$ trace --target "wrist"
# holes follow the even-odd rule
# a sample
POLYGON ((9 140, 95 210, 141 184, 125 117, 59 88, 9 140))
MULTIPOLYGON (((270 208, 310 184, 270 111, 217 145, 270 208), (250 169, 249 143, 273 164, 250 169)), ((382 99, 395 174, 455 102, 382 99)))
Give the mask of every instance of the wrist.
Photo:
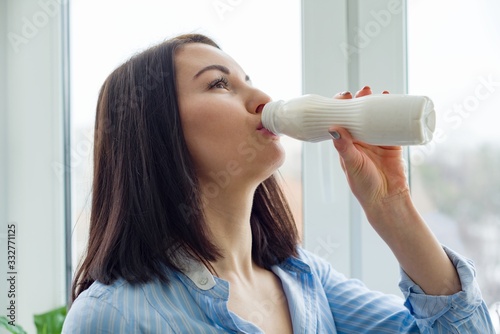
POLYGON ((400 218, 409 214, 418 214, 412 201, 409 189, 405 187, 394 194, 372 202, 369 204, 362 206, 368 219, 371 223, 375 223, 379 221, 385 221, 400 218))
POLYGON ((403 189, 395 194, 378 201, 369 206, 363 207, 368 221, 379 235, 388 243, 391 248, 401 246, 400 243, 412 237, 414 233, 427 228, 425 223, 416 209, 412 201, 410 193, 408 189, 403 189))
POLYGON ((428 294, 432 295, 453 294, 462 288, 455 268, 441 246, 416 209, 413 203, 408 189, 399 192, 366 208, 365 212, 369 222, 393 252, 401 266, 408 276, 428 294))

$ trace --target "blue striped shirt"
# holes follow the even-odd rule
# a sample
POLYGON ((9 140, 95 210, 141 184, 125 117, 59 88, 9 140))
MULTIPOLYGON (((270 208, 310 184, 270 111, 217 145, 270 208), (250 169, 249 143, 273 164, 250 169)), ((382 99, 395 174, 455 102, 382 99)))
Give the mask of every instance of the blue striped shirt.
MULTIPOLYGON (((279 265, 273 266, 272 270, 280 279, 288 302, 294 333, 478 333, 485 334, 494 332, 488 312, 475 279, 475 271, 472 262, 445 248, 448 255, 456 267, 462 283, 462 291, 450 296, 427 296, 403 271, 400 284, 405 300, 399 297, 371 291, 359 280, 347 278, 333 269, 329 263, 310 252, 299 248, 299 258, 290 258, 279 265)), ((112 333, 262 333, 257 324, 267 316, 266 310, 279 302, 271 296, 260 312, 254 312, 249 319, 243 319, 228 309, 229 285, 227 281, 214 277, 203 265, 190 260, 184 273, 166 269, 170 282, 166 284, 158 280, 145 284, 132 285, 120 278, 109 286, 96 281, 76 299, 68 313, 62 333, 81 334, 112 333)))

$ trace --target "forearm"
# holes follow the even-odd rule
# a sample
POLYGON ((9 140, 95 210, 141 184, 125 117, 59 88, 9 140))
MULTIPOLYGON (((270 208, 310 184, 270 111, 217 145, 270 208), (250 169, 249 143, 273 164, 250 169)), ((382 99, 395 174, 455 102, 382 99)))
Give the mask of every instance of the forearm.
POLYGON ((377 232, 384 240, 392 250, 403 269, 412 280, 421 287, 426 294, 433 295, 451 295, 461 290, 461 284, 455 268, 442 247, 414 207, 408 191, 404 191, 387 199, 382 203, 364 208, 369 221, 377 232))

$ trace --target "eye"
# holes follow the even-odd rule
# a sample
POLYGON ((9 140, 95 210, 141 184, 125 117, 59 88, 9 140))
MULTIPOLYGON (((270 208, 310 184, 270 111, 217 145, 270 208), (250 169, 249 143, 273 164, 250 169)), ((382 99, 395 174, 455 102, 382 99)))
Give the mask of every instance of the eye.
POLYGON ((208 88, 211 89, 215 88, 220 89, 228 89, 229 85, 229 83, 226 77, 222 76, 208 83, 208 88))

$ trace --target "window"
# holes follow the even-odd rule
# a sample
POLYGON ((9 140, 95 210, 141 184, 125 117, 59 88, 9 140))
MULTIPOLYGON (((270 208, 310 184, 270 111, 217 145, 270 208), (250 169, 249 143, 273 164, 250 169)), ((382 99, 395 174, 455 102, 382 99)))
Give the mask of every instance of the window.
MULTIPOLYGON (((500 30, 491 13, 498 12, 498 5, 490 0, 482 0, 473 8, 448 0, 439 4, 424 0, 413 2, 390 0, 364 1, 256 1, 216 0, 121 2, 116 0, 103 2, 92 1, 71 3, 73 147, 73 178, 74 266, 85 246, 90 201, 92 132, 98 90, 107 75, 131 55, 170 36, 187 32, 201 32, 215 38, 226 52, 235 58, 251 76, 255 85, 276 99, 287 99, 307 92, 328 96, 347 89, 353 91, 369 84, 375 92, 385 90, 393 92, 428 95, 434 100, 440 120, 433 144, 413 148, 410 153, 410 164, 412 192, 419 209, 443 243, 473 259, 478 267, 480 283, 488 304, 500 300, 498 284, 500 274, 499 241, 500 176, 494 171, 500 159, 494 109, 500 98, 500 73, 495 62, 500 53, 497 42, 500 30), (464 25, 459 22, 472 21, 478 24, 464 25)), ((289 158, 281 169, 296 217, 301 221, 302 215, 301 155, 303 163, 304 195, 307 200, 304 207, 304 246, 333 262, 338 270, 349 276, 363 279, 370 288, 398 294, 398 265, 389 249, 367 223, 361 210, 349 190, 331 143, 303 144, 292 139, 283 138, 289 158)))
POLYGON ((408 2, 409 94, 427 95, 433 99, 438 117, 434 140, 428 146, 411 148, 411 168, 412 190, 418 208, 441 242, 471 259, 475 262, 478 273, 477 278, 487 305, 500 301, 500 187, 500 134, 498 130, 500 97, 500 69, 498 61, 500 57, 500 24, 497 18, 500 6, 496 1, 482 0, 474 2, 473 6, 464 1, 439 1, 422 0, 408 2))
MULTIPOLYGON (((233 57, 251 77, 254 85, 276 99, 286 99, 301 95, 301 40, 300 1, 283 0, 268 2, 262 0, 256 1, 215 0, 165 1, 92 1, 72 1, 71 12, 71 30, 72 116, 73 220, 74 224, 73 243, 73 267, 77 265, 86 245, 90 208, 91 164, 93 141, 93 126, 98 92, 107 75, 116 67, 135 53, 167 38, 180 33, 197 32, 206 34, 216 40, 224 51, 233 57)), ((301 142, 288 138, 281 138, 288 157, 280 171, 285 181, 284 186, 299 224, 301 220, 301 142)))

